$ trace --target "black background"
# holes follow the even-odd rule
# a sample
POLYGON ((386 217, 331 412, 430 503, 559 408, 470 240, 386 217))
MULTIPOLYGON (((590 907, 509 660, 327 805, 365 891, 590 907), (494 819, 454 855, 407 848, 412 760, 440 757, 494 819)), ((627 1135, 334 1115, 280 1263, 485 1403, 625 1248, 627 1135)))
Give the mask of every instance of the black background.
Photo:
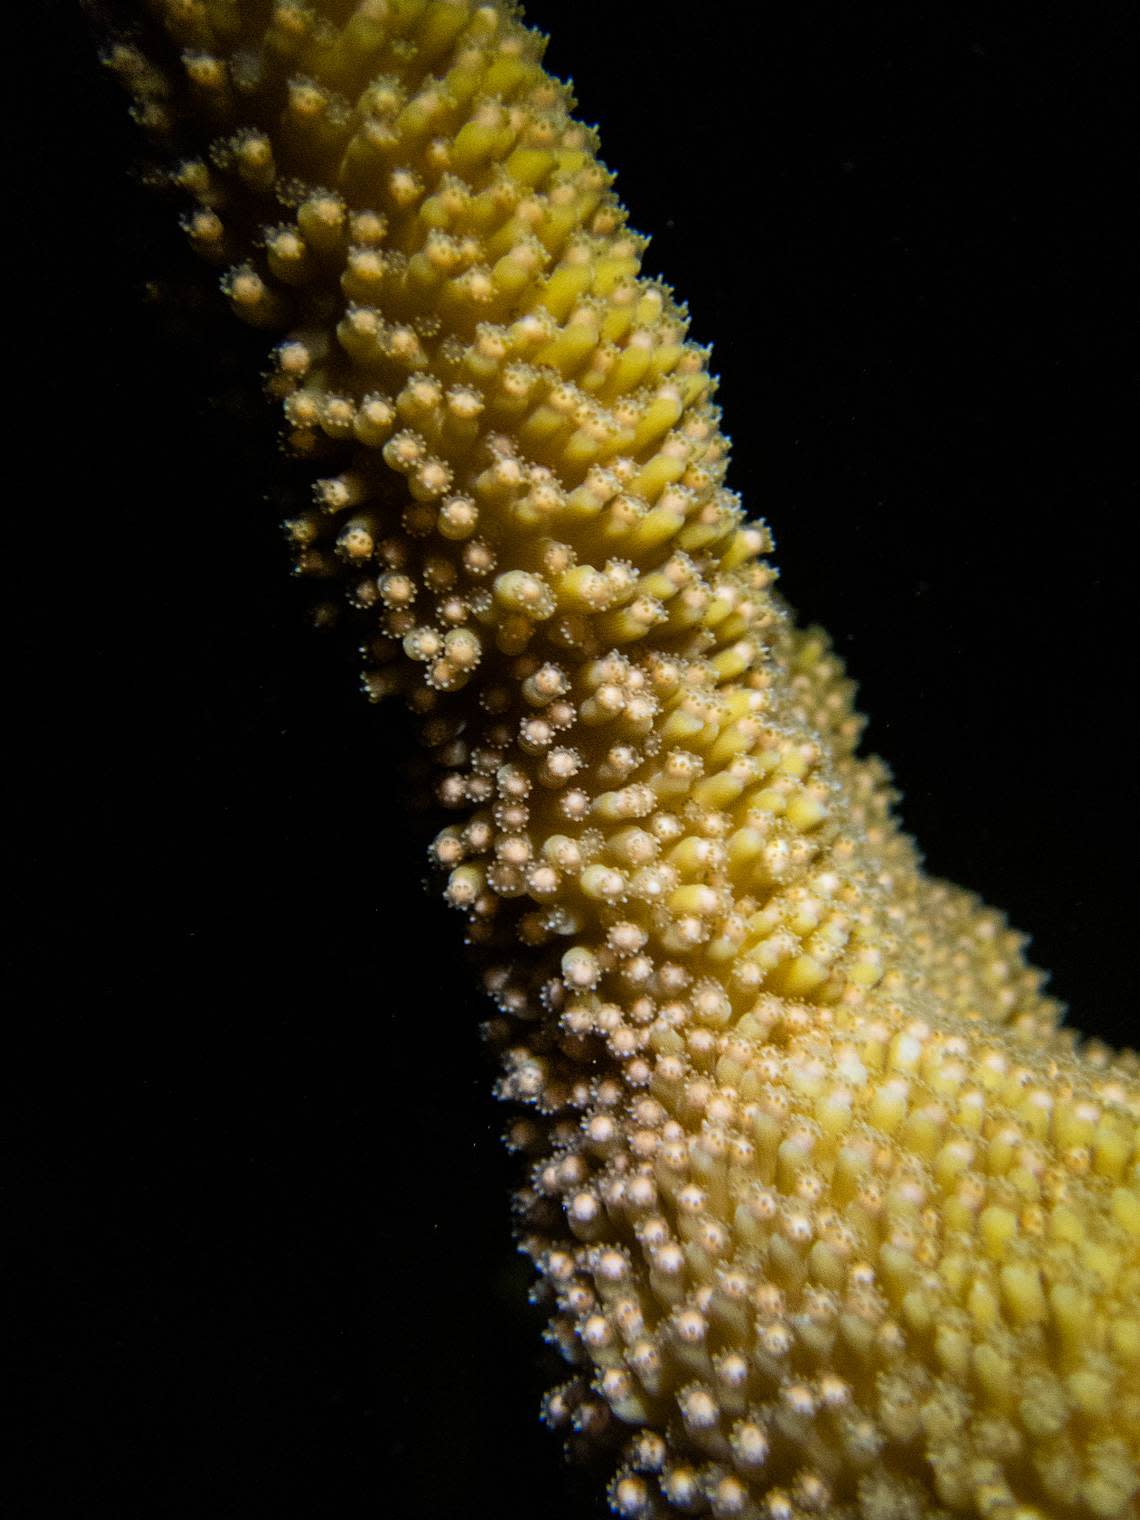
MULTIPOLYGON (((307 629, 264 487, 274 428, 264 412, 209 401, 258 368, 261 340, 188 308, 198 344, 172 339, 138 292, 175 265, 180 238, 129 177, 134 132, 70 4, 42 7, 8 64, 24 87, 8 126, 26 181, 9 197, 8 382, 9 786, 11 1051, 29 1206, 16 1243, 48 1297, 20 1303, 17 1362, 36 1486, 22 1513, 135 1516, 392 1515, 588 1516, 596 1486, 566 1470, 534 1411, 549 1376, 509 1236, 509 1177, 455 923, 418 891, 424 830, 399 804, 400 717, 359 701, 351 664, 307 629)), ((932 870, 977 888, 1026 931, 1081 1028, 1135 1041, 1133 672, 1134 314, 1125 8, 1104 5, 969 21, 955 5, 759 7, 734 20, 726 7, 540 0, 529 18, 553 34, 548 64, 571 77, 637 227, 654 233, 647 261, 690 302, 696 339, 713 342, 737 489, 774 527, 786 596, 835 634, 932 870)))

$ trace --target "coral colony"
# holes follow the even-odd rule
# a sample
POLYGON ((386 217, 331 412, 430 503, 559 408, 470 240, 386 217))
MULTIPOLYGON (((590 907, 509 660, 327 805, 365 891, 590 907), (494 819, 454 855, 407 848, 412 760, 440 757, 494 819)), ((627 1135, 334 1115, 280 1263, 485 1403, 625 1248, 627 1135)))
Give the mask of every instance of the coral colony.
POLYGON ((488 995, 512 1145, 525 1160, 519 1226, 569 1377, 545 1401, 549 1425, 611 1458, 611 1508, 627 1520, 678 1514, 763 1519, 977 1515, 996 1520, 1135 1515, 1140 1467, 1140 1085, 1135 1058, 1076 1043, 1002 918, 959 889, 927 878, 894 819, 882 766, 854 753, 861 727, 842 668, 821 634, 797 629, 773 588, 766 533, 724 485, 727 455, 708 371, 668 288, 639 274, 642 250, 565 87, 542 70, 543 42, 508 5, 455 0, 152 1, 136 35, 107 47, 167 183, 180 193, 185 229, 240 318, 266 330, 287 443, 311 481, 311 506, 288 524, 297 562, 358 625, 370 697, 401 696, 418 717, 439 803, 452 817, 430 846, 444 896, 462 918, 488 995))

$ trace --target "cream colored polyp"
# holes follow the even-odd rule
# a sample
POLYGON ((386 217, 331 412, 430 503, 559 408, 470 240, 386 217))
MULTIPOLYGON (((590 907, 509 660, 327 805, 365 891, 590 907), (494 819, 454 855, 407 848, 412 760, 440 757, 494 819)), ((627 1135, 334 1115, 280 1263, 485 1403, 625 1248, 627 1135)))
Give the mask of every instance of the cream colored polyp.
POLYGON ((183 203, 185 228, 239 316, 267 331, 288 444, 312 482, 312 506, 289 523, 298 568, 321 588, 321 618, 347 620, 365 652, 369 695, 400 694, 420 717, 441 804, 454 815, 431 845, 446 898, 463 916, 489 994, 514 1147, 526 1156, 522 1227, 570 1374, 545 1405, 549 1422, 618 1449, 610 1499, 618 1515, 806 1516, 1122 1516, 1134 1513, 1140 1451, 1140 1089, 1133 1057, 1077 1052, 1005 921, 960 890, 925 878, 891 815, 885 772, 854 753, 860 727, 840 665, 819 632, 796 630, 772 589, 767 535, 724 486, 727 452, 705 363, 668 288, 640 276, 641 250, 563 86, 541 70, 541 42, 505 7, 439 0, 329 7, 277 4, 263 30, 234 3, 152 3, 153 47, 116 44, 108 52, 183 203))

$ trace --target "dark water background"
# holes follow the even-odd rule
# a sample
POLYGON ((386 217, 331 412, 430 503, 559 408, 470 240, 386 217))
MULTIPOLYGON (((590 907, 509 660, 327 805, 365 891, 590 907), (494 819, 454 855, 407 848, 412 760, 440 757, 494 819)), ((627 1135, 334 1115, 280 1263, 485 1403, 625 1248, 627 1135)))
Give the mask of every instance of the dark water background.
MULTIPOLYGON (((229 1517, 530 1515, 581 1520, 598 1506, 533 1417, 546 1381, 507 1229, 508 1166, 475 1028, 481 1013, 454 950, 455 924, 417 891, 422 840, 395 802, 399 718, 358 701, 353 670, 307 630, 263 490, 272 422, 207 400, 259 365, 263 340, 190 312, 198 346, 172 341, 137 296, 144 279, 171 266, 180 237, 128 179, 134 134, 70 4, 40 6, 7 62, 22 89, 8 129, 28 176, 7 201, 18 268, 8 287, 10 728, 10 1032, 29 1216, 15 1237, 49 1301, 20 1308, 18 1368, 36 1483, 19 1514, 229 1517)), ((1126 547, 1138 486, 1127 393, 1136 346, 1124 6, 969 22, 953 7, 765 6, 732 23, 722 7, 540 0, 530 18, 552 34, 549 66, 572 77, 637 226, 655 234, 647 261, 690 302, 696 339, 711 342, 735 459, 731 483, 774 525, 786 596, 834 634, 872 718, 868 743, 892 763, 931 869, 978 889, 1026 931, 1081 1028, 1135 1041, 1135 765, 1126 725, 1135 713, 1135 569, 1126 547)))

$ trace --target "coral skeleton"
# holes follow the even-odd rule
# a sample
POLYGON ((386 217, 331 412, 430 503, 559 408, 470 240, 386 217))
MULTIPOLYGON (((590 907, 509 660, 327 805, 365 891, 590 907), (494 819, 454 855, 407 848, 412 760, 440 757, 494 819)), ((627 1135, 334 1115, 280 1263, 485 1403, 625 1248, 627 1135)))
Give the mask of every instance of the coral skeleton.
POLYGON ((542 69, 543 41, 508 4, 460 0, 152 0, 105 50, 149 139, 153 180, 178 198, 186 234, 240 318, 267 333, 268 383, 307 502, 286 524, 298 572, 318 585, 320 615, 353 631, 371 699, 400 696, 415 714, 441 820, 429 853, 493 1007, 486 1022, 522 1172, 517 1227, 568 1376, 544 1401, 548 1424, 610 1465, 609 1504, 625 1520, 699 1514, 737 1520, 975 1515, 1000 1520, 1136 1515, 1140 1454, 1140 1081, 1136 1059, 1073 1036, 1003 918, 964 891, 927 877, 895 819, 885 767, 861 754, 850 685, 823 633, 798 628, 774 587, 769 535, 724 483, 728 454, 706 359, 669 287, 641 273, 642 250, 567 88, 542 69))

